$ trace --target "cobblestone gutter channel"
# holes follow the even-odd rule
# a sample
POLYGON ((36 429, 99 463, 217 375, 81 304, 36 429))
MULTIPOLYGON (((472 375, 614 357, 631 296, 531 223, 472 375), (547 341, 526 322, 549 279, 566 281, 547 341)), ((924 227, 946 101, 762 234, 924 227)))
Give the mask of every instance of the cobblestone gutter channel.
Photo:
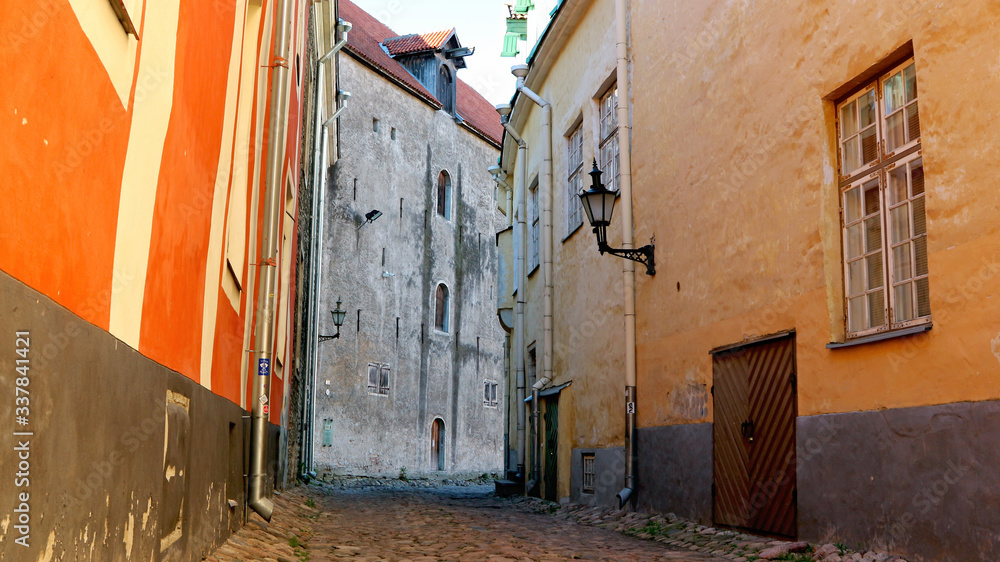
POLYGON ((290 562, 343 559, 360 560, 563 560, 572 559, 720 561, 787 560, 830 562, 905 562, 902 558, 873 552, 854 552, 840 545, 815 545, 762 538, 730 530, 706 527, 668 515, 648 514, 569 504, 563 505, 533 498, 495 498, 481 481, 441 481, 421 479, 405 480, 346 477, 295 488, 274 496, 275 512, 269 525, 253 514, 249 523, 204 560, 211 562, 254 561, 290 562))

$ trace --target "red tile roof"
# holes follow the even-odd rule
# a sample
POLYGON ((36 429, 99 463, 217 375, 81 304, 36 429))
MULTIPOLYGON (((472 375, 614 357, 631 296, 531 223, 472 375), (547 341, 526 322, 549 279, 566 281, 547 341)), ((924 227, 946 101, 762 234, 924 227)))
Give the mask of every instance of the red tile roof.
MULTIPOLYGON (((349 0, 339 0, 339 17, 353 24, 348 36, 348 42, 345 48, 348 52, 379 71, 413 94, 436 108, 441 108, 442 104, 425 88, 398 62, 391 57, 380 44, 387 39, 396 39, 400 36, 349 0)), ((469 85, 458 78, 457 83, 457 114, 464 119, 464 125, 499 147, 503 132, 498 115, 493 106, 469 85)), ((443 31, 430 34, 407 36, 405 37, 435 37, 443 31)), ((451 36, 453 29, 448 31, 441 44, 451 36)))
POLYGON ((398 55, 440 49, 454 33, 456 29, 452 28, 450 29, 422 34, 413 34, 385 39, 382 43, 389 52, 389 55, 394 57, 398 55))

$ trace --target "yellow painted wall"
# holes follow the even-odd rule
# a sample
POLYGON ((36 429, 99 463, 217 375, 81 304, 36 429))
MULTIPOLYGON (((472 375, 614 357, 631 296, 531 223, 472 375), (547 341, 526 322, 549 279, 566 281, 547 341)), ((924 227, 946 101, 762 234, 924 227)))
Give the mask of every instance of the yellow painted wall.
MULTIPOLYGON (((624 447, 625 403, 622 259, 598 254, 596 238, 587 224, 566 236, 567 136, 582 119, 584 173, 589 171, 597 150, 599 130, 597 98, 605 92, 615 75, 614 29, 608 25, 613 20, 614 4, 611 0, 599 1, 568 4, 563 10, 572 32, 559 49, 537 58, 532 67, 552 64, 540 79, 529 76, 528 86, 552 104, 553 170, 553 307, 553 386, 572 381, 559 397, 558 497, 569 497, 571 452, 577 448, 624 447)), ((511 118, 528 145, 528 185, 542 174, 541 110, 521 96, 511 118)), ((535 342, 539 363, 542 355, 543 285, 541 267, 528 280, 525 345, 535 342)), ((608 231, 609 244, 619 248, 621 244, 620 217, 608 231)), ((514 181, 520 176, 515 165, 504 162, 514 181)), ((585 185, 589 186, 591 177, 584 175, 585 185)))
MULTIPOLYGON (((1000 59, 996 41, 1000 4, 973 0, 940 3, 927 1, 873 2, 688 1, 630 2, 633 91, 633 169, 637 242, 656 235, 657 276, 637 279, 639 427, 711 421, 712 348, 785 329, 797 330, 799 415, 808 415, 1000 398, 1000 219, 996 181, 1000 59), (926 176, 932 330, 926 334, 836 350, 825 349, 825 343, 843 338, 842 270, 833 100, 827 97, 911 40, 917 71, 926 176)), ((576 299, 596 299, 596 290, 576 299)))

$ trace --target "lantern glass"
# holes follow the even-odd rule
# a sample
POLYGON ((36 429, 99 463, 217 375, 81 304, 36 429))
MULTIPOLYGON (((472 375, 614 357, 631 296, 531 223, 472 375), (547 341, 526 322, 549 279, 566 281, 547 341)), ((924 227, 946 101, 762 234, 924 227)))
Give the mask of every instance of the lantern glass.
POLYGON ((334 322, 337 327, 342 326, 346 315, 346 311, 341 308, 342 301, 338 298, 336 309, 332 313, 334 317, 334 322))

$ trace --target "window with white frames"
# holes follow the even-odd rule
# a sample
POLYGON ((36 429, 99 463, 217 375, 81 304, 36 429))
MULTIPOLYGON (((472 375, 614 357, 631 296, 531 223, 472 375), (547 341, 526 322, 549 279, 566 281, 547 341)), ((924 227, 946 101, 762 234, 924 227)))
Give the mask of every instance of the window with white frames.
POLYGON ((600 100, 600 125, 599 166, 603 173, 602 179, 607 189, 613 191, 618 188, 620 175, 619 166, 619 151, 617 109, 618 97, 617 86, 615 84, 600 100))
POLYGON ((894 68, 843 101, 837 107, 839 145, 847 335, 852 338, 930 322, 930 311, 924 183, 915 65, 912 59, 894 68))
POLYGON ((497 395, 498 383, 495 381, 486 380, 484 383, 484 406, 494 408, 496 408, 498 404, 498 399, 497 395))
POLYGON ((578 196, 583 186, 583 163, 582 148, 583 138, 581 124, 567 137, 567 171, 568 175, 566 187, 566 231, 567 237, 583 224, 583 208, 578 196))
POLYGON ((528 268, 529 272, 533 272, 539 265, 540 242, 539 213, 538 185, 536 181, 529 189, 529 195, 530 203, 529 208, 530 234, 529 263, 528 268))
POLYGON ((389 395, 389 381, 390 367, 388 364, 374 363, 368 363, 368 390, 369 394, 382 395, 389 395))

